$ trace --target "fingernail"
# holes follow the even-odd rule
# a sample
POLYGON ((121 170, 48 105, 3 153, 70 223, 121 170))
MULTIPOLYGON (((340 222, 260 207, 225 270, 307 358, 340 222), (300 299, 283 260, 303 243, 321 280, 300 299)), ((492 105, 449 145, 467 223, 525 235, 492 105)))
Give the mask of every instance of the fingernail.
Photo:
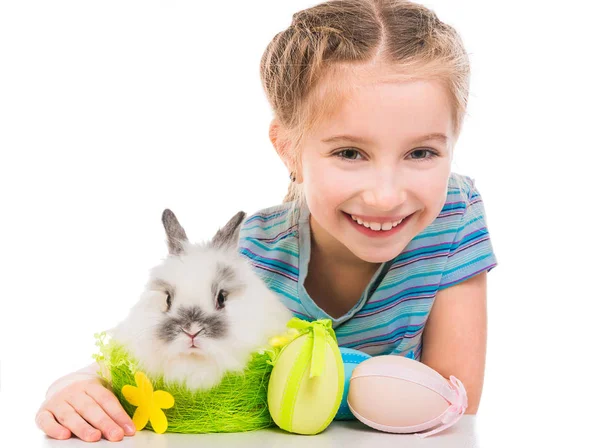
POLYGON ((131 435, 135 434, 135 427, 132 425, 128 424, 124 427, 126 435, 131 435))
POLYGON ((98 433, 99 432, 95 430, 91 430, 87 432, 87 438, 92 439, 97 437, 98 433))
POLYGON ((109 436, 111 439, 115 439, 119 437, 120 435, 120 431, 116 429, 110 432, 109 436))

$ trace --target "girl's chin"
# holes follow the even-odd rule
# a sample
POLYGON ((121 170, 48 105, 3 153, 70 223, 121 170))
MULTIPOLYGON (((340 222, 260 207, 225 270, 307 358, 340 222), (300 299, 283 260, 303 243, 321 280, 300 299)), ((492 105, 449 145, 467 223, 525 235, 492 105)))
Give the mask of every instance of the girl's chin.
POLYGON ((378 264, 387 262, 393 260, 402 251, 400 250, 396 252, 387 249, 384 251, 377 252, 373 251, 367 252, 356 251, 352 251, 354 254, 356 256, 364 262, 378 264))

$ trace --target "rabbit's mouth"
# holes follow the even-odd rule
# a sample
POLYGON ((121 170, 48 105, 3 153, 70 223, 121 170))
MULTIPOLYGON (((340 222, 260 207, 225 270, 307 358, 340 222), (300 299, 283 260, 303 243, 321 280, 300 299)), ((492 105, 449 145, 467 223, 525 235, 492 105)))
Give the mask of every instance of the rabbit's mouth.
POLYGON ((176 358, 177 357, 182 360, 188 359, 186 360, 196 359, 198 360, 207 358, 206 348, 197 341, 192 342, 190 341, 185 342, 187 343, 179 344, 173 354, 176 358))

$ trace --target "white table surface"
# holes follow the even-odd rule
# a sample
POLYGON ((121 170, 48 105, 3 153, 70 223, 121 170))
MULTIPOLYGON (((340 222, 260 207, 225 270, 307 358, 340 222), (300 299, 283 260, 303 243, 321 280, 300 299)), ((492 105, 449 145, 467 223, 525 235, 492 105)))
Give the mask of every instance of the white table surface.
MULTIPOLYGON (((167 448, 228 447, 282 447, 289 448, 310 446, 310 448, 341 447, 352 447, 379 448, 392 447, 396 448, 429 447, 459 448, 484 446, 477 441, 476 416, 466 415, 456 425, 444 431, 421 440, 414 435, 388 434, 373 430, 356 421, 344 422, 334 422, 322 433, 312 436, 293 435, 276 428, 251 432, 222 434, 157 434, 148 430, 143 430, 130 437, 126 437, 117 445, 125 448, 140 447, 167 448)), ((54 440, 47 437, 40 432, 37 437, 28 438, 27 447, 53 447, 68 448, 98 446, 115 446, 115 442, 110 442, 104 439, 91 444, 72 437, 68 440, 54 440)), ((0 441, 0 446, 4 446, 0 441)))

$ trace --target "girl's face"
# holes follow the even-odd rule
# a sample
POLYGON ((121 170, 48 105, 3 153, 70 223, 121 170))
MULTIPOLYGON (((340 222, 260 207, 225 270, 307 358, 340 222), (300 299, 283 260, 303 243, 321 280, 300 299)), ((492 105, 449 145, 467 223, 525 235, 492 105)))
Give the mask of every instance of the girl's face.
POLYGON ((450 101, 444 88, 436 81, 415 81, 392 83, 368 82, 352 81, 355 87, 346 101, 309 134, 302 149, 300 176, 311 215, 310 223, 315 244, 341 261, 352 264, 363 262, 378 263, 388 261, 400 254, 410 241, 434 221, 445 203, 454 142, 450 101))

